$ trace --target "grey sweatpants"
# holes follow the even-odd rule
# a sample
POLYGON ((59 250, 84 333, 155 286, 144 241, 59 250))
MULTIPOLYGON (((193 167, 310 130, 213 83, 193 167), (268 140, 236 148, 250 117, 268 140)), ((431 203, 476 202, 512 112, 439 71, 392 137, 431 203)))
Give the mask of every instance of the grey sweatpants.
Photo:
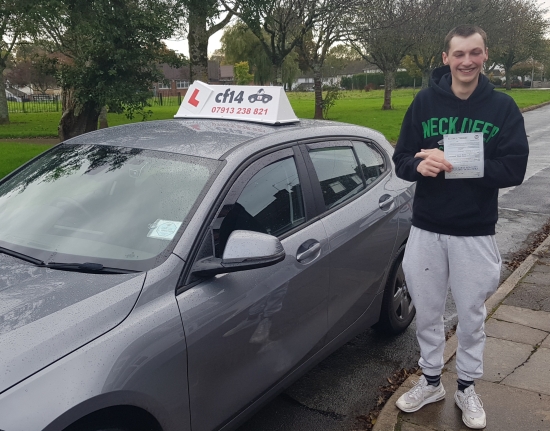
POLYGON ((419 365, 425 374, 433 376, 441 374, 444 365, 443 358, 445 339, 443 317, 448 289, 450 287, 457 309, 459 323, 457 329, 458 347, 456 357, 456 365, 458 377, 465 380, 473 380, 483 375, 483 353, 485 342, 484 323, 486 316, 485 300, 498 288, 501 265, 501 260, 494 236, 453 236, 433 233, 412 226, 403 261, 403 269, 410 294, 417 311, 416 316, 417 336, 421 352, 419 365))

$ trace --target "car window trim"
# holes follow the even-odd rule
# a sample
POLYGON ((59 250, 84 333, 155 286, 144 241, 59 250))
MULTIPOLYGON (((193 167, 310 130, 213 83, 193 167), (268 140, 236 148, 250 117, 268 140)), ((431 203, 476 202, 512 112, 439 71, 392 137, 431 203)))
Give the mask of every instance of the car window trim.
POLYGON ((380 154, 384 161, 385 174, 388 170, 388 166, 391 166, 391 164, 389 156, 385 150, 378 144, 375 141, 362 139, 351 139, 352 146, 354 142, 360 143, 363 143, 370 147, 374 147, 375 150, 380 154))
MULTIPOLYGON (((294 158, 294 152, 291 147, 273 152, 257 160, 249 165, 233 183, 221 205, 217 214, 210 224, 210 233, 213 237, 213 231, 220 228, 225 216, 219 216, 223 212, 223 208, 227 206, 233 206, 241 195, 249 181, 262 169, 274 163, 290 158, 294 158)), ((214 243, 214 253, 216 256, 216 246, 214 243)), ((306 222, 307 220, 307 210, 306 212, 306 222)), ((297 165, 295 159, 294 161, 295 165, 297 165)), ((307 204, 304 200, 304 206, 307 204)))
POLYGON ((314 150, 326 148, 346 147, 349 148, 349 147, 353 148, 353 145, 351 140, 329 140, 331 141, 327 141, 311 143, 305 144, 309 151, 310 150, 314 150))
POLYGON ((311 161, 310 151, 329 148, 348 148, 352 151, 357 167, 360 167, 359 160, 354 147, 351 141, 327 141, 311 144, 307 144, 307 156, 310 160, 317 179, 315 184, 318 185, 317 195, 321 197, 321 208, 323 213, 341 206, 351 200, 356 196, 361 195, 366 189, 366 182, 362 170, 359 169, 360 173, 360 177, 363 185, 363 189, 357 193, 351 196, 339 204, 329 209, 326 208, 326 204, 322 193, 322 189, 312 160, 311 161))
MULTIPOLYGON (((303 195, 306 221, 277 238, 282 240, 318 220, 315 204, 311 196, 306 196, 304 186, 311 194, 312 190, 307 168, 301 152, 297 148, 297 141, 290 143, 285 143, 284 147, 275 147, 257 154, 254 158, 246 161, 234 171, 226 185, 219 194, 214 204, 211 208, 191 248, 188 260, 179 279, 176 290, 176 295, 201 282, 200 280, 189 283, 189 279, 200 248, 208 235, 212 236, 213 226, 224 206, 235 203, 251 178, 258 172, 268 165, 293 156, 299 177, 303 195)), ((214 243, 211 247, 215 253, 214 243)), ((224 220, 220 218, 219 225, 224 220)))
MULTIPOLYGON (((359 139, 354 137, 350 138, 349 142, 340 140, 327 141, 321 142, 312 142, 304 143, 300 146, 302 151, 302 155, 305 159, 305 163, 308 168, 311 184, 317 204, 317 218, 321 219, 347 205, 362 196, 382 181, 388 174, 388 158, 385 151, 381 150, 379 146, 373 141, 366 139, 359 139), (357 163, 360 163, 352 142, 364 143, 373 145, 384 158, 386 171, 361 191, 343 202, 327 210, 322 193, 321 186, 312 161, 309 155, 309 149, 315 149, 335 147, 351 147, 355 156, 357 163)), ((364 185, 366 183, 362 170, 361 175, 364 185)))

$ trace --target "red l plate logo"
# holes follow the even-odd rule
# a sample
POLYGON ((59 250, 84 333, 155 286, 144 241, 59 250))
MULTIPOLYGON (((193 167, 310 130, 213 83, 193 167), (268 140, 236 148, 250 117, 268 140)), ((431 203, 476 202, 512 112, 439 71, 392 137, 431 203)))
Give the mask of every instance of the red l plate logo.
POLYGON ((192 94, 188 101, 188 103, 189 103, 195 107, 196 107, 199 105, 200 101, 196 99, 197 94, 198 96, 199 90, 200 89, 195 89, 192 94))

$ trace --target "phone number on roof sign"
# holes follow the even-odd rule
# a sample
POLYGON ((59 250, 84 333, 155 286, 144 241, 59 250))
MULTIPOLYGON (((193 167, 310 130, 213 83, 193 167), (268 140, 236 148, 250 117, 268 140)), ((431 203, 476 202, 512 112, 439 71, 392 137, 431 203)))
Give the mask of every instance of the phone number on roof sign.
POLYGON ((243 108, 245 107, 239 108, 229 107, 217 106, 213 106, 211 110, 212 113, 228 114, 245 115, 268 115, 268 109, 264 108, 243 108))

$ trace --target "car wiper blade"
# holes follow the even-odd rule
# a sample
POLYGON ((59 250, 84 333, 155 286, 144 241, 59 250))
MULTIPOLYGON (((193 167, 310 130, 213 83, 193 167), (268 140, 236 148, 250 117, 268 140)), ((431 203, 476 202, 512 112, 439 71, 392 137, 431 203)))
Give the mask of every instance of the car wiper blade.
POLYGON ((42 260, 38 259, 32 257, 12 250, 2 247, 0 247, 0 253, 1 253, 15 257, 34 264, 37 265, 44 265, 44 263, 42 260))
POLYGON ((69 263, 53 262, 49 262, 49 263, 42 265, 47 268, 60 270, 90 273, 117 274, 122 274, 135 273, 140 271, 137 271, 118 268, 106 267, 101 264, 88 262, 82 263, 69 263))

